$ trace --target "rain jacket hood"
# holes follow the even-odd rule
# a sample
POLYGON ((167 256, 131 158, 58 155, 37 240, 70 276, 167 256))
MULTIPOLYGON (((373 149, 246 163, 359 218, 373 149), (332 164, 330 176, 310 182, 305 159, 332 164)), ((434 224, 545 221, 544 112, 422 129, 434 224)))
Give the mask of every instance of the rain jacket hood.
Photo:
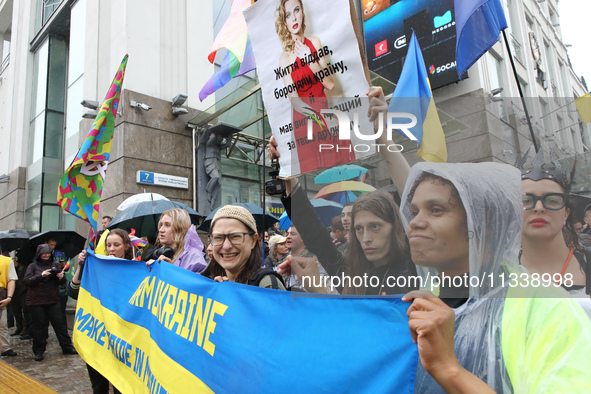
MULTIPOLYGON (((410 206, 412 198, 411 191, 415 188, 417 180, 425 173, 433 174, 451 182, 458 192, 466 212, 469 244, 469 276, 480 278, 479 286, 470 286, 470 297, 492 296, 500 282, 498 278, 502 271, 510 267, 515 270, 520 270, 518 260, 523 218, 521 196, 520 171, 511 166, 497 163, 473 163, 441 164, 422 162, 412 167, 402 196, 400 212, 404 227, 408 231, 409 223, 411 219, 410 206)), ((438 275, 432 267, 417 267, 420 275, 424 277, 438 275)))
MULTIPOLYGON (((469 275, 481 278, 495 275, 495 281, 486 280, 479 286, 470 286, 468 301, 455 309, 454 347, 456 356, 461 366, 482 380, 497 393, 546 392, 591 392, 591 378, 588 372, 588 355, 591 350, 591 326, 583 311, 564 289, 554 287, 527 286, 514 288, 505 280, 504 287, 497 275, 511 273, 528 276, 527 272, 517 264, 523 220, 519 171, 511 166, 493 163, 463 164, 444 164, 420 163, 412 167, 402 199, 400 211, 404 226, 408 230, 410 219, 410 193, 421 175, 426 172, 439 176, 451 182, 457 190, 466 212, 469 243, 469 275)), ((445 392, 418 362, 415 392, 432 394, 445 392)), ((419 274, 437 274, 432 268, 419 267, 419 274)))

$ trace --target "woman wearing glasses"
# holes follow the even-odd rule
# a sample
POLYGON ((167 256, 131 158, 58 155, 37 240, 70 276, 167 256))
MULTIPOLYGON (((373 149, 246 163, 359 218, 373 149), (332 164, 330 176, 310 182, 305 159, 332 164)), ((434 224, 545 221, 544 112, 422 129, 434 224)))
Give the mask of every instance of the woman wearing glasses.
MULTIPOLYGON (((533 160, 533 168, 522 173, 523 226, 521 263, 531 274, 550 275, 551 279, 566 288, 574 296, 582 296, 588 299, 585 293, 589 294, 590 287, 587 283, 586 269, 589 259, 585 254, 585 249, 580 245, 574 225, 573 214, 573 207, 568 197, 570 182, 566 175, 557 162, 545 164, 542 151, 533 160)), ((581 303, 589 314, 591 310, 581 303)))
POLYGON ((210 242, 213 247, 213 257, 207 269, 201 274, 219 282, 226 281, 231 281, 244 284, 256 285, 261 287, 286 290, 279 276, 272 270, 261 270, 262 252, 257 233, 256 223, 252 215, 243 207, 228 205, 219 209, 212 220, 210 234, 210 242))

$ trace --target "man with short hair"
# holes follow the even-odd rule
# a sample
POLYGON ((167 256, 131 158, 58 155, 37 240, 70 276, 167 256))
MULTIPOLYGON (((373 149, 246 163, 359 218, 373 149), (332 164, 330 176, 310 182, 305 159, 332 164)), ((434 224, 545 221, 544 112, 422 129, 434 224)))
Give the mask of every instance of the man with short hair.
MULTIPOLYGON (((347 233, 350 231, 350 227, 352 222, 352 218, 351 214, 354 203, 352 202, 347 202, 344 206, 342 211, 341 214, 341 221, 343 226, 347 233)), ((348 233, 347 236, 348 238, 348 233)))
POLYGON ((11 349, 7 324, 7 306, 12 300, 15 289, 15 283, 18 278, 16 272, 13 261, 10 257, 0 256, 0 287, 3 290, 0 295, 0 356, 17 356, 17 353, 11 349))
POLYGON ((112 217, 110 216, 103 216, 102 221, 102 225, 103 231, 105 230, 112 220, 112 217))
POLYGON ((347 232, 346 232, 341 220, 341 216, 337 216, 332 219, 330 230, 331 229, 330 235, 334 242, 337 249, 344 253, 348 250, 348 242, 346 236, 347 232))

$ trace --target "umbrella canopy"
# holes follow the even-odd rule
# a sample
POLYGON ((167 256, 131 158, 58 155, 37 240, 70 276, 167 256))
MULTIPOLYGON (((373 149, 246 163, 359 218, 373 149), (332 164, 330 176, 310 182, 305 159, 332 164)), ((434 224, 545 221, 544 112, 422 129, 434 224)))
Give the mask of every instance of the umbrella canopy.
POLYGON ((339 203, 344 205, 345 203, 355 201, 359 195, 376 190, 376 188, 363 182, 353 181, 341 181, 326 186, 319 191, 314 197, 314 199, 321 198, 339 203))
POLYGON ((117 210, 122 211, 126 209, 137 205, 142 202, 146 201, 150 201, 163 200, 170 201, 167 197, 157 193, 140 193, 129 197, 122 202, 117 208, 117 210))
MULTIPOLYGON (((259 206, 255 204, 251 203, 235 203, 231 205, 241 206, 245 208, 253 215, 258 229, 265 229, 269 227, 278 221, 278 219, 266 211, 264 214, 264 227, 263 224, 263 209, 259 206)), ((209 232, 212 220, 215 214, 222 206, 215 209, 208 215, 204 221, 197 229, 207 232, 209 232)))
POLYGON ((0 253, 6 253, 20 248, 28 239, 17 238, 14 234, 12 234, 7 231, 0 231, 0 253))
MULTIPOLYGON (((333 218, 340 215, 344 205, 342 205, 333 201, 328 201, 324 199, 318 198, 310 201, 316 212, 323 223, 325 227, 330 227, 333 218)), ((279 219, 280 229, 287 230, 291 225, 291 221, 288 216, 285 211, 279 219)), ((297 215, 297 203, 292 206, 292 213, 297 215)))
POLYGON ((54 250, 62 252, 67 259, 72 258, 83 250, 85 245, 86 239, 74 231, 68 230, 49 230, 51 231, 46 231, 33 236, 29 240, 30 251, 35 252, 38 245, 45 243, 50 239, 56 240, 56 246, 54 250))
POLYGON ((115 216, 107 228, 112 229, 118 228, 123 229, 129 232, 134 228, 136 236, 141 237, 145 236, 150 237, 156 237, 158 230, 158 223, 163 212, 175 208, 180 208, 188 212, 192 224, 198 225, 201 215, 190 207, 180 202, 165 200, 149 201, 141 202, 136 205, 126 209, 115 216))
POLYGON ((314 178, 314 182, 317 184, 324 184, 337 182, 342 181, 355 179, 356 180, 362 181, 368 169, 357 165, 348 164, 346 165, 342 165, 330 168, 324 171, 314 178))

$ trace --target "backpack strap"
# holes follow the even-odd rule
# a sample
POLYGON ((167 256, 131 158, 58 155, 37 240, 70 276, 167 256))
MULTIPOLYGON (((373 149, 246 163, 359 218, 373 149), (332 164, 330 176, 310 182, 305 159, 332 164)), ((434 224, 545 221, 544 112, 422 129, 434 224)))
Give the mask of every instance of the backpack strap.
POLYGON ((278 283, 281 282, 285 286, 282 276, 276 272, 273 268, 264 268, 257 271, 250 279, 248 284, 254 286, 258 287, 261 281, 265 276, 269 276, 272 284, 273 289, 279 289, 278 283))

